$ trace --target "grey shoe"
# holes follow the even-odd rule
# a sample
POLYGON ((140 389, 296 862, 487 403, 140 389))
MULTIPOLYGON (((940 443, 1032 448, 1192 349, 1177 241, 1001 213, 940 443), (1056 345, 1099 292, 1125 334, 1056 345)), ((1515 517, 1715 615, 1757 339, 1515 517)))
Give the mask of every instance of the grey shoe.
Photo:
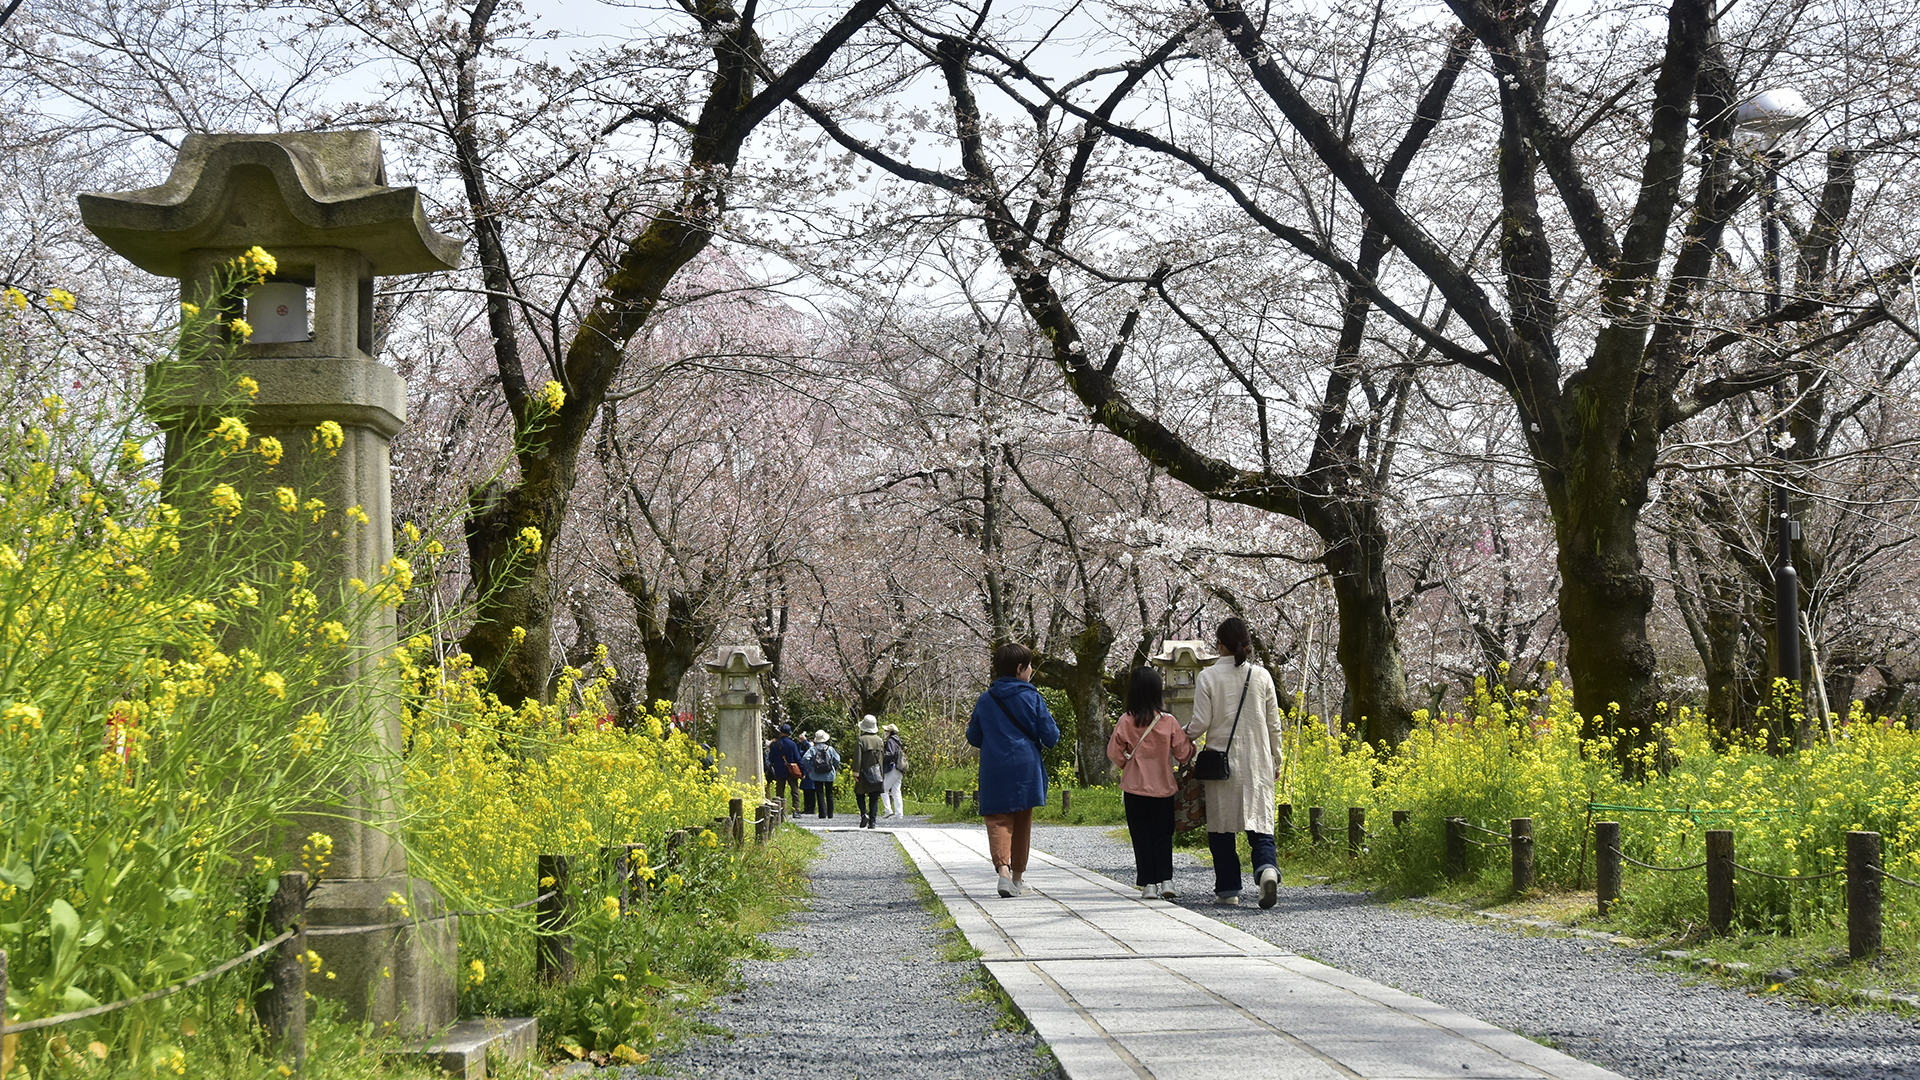
POLYGON ((1158 898, 1159 893, 1159 886, 1155 884, 1148 884, 1140 887, 1140 899, 1146 900, 1158 898))
POLYGON ((1216 895, 1215 901, 1216 905, 1223 906, 1236 907, 1240 905, 1240 896, 1237 894, 1226 894, 1224 895, 1216 895))
POLYGON ((1167 881, 1159 884, 1159 895, 1162 899, 1171 900, 1176 899, 1178 894, 1172 881, 1167 881))
POLYGON ((1280 883, 1280 874, 1277 867, 1270 866, 1262 869, 1259 873, 1259 906, 1263 909, 1268 909, 1274 906, 1277 901, 1277 890, 1280 883))
POLYGON ((998 878, 998 896, 1005 898, 1010 898, 1016 895, 1016 885, 1010 876, 1002 874, 998 878))

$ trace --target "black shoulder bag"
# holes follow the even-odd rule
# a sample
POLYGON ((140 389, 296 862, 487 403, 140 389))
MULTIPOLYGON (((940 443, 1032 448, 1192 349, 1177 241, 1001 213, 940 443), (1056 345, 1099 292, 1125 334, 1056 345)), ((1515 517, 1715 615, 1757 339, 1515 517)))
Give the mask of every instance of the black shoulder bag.
POLYGON ((1231 778, 1228 756, 1244 704, 1251 677, 1251 663, 1238 705, 1226 748, 1221 750, 1203 749, 1196 757, 1192 772, 1196 778, 1206 781, 1222 781, 1231 778))

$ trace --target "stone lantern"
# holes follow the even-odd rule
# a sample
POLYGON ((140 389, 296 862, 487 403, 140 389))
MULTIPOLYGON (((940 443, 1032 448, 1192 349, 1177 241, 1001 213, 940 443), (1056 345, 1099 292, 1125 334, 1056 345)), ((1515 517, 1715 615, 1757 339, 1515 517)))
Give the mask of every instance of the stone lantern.
POLYGON ((719 682, 714 694, 717 717, 716 749, 726 765, 731 767, 738 782, 756 791, 762 790, 765 782, 761 728, 762 702, 760 677, 774 666, 764 659, 758 646, 723 646, 718 649, 716 657, 704 666, 719 682))
MULTIPOLYGON (((246 315, 258 330, 239 350, 241 370, 260 385, 242 417, 254 433, 279 437, 287 452, 276 474, 339 511, 358 505, 370 520, 325 549, 301 553, 319 578, 375 580, 393 552, 388 444, 405 421, 405 383, 373 358, 374 277, 454 269, 463 244, 430 228, 417 188, 386 186, 379 138, 368 130, 257 135, 189 135, 165 183, 141 190, 80 195, 83 222, 108 246, 148 273, 179 279, 183 302, 212 304, 222 266, 256 244, 278 259, 278 271, 248 297, 246 315), (310 449, 309 435, 326 420, 339 424, 345 441, 333 454, 310 449)), ((439 1029, 454 1020, 455 921, 420 921, 443 908, 434 889, 408 874, 404 851, 393 837, 399 810, 390 776, 369 775, 299 829, 328 832, 335 840, 331 867, 307 909, 310 927, 384 925, 392 929, 332 937, 320 949, 336 978, 308 984, 343 1002, 352 1016, 409 1031, 439 1029), (413 921, 386 900, 396 892, 409 899, 413 921)), ((170 364, 148 369, 148 408, 173 442, 215 419, 195 403, 231 392, 216 386, 210 365, 170 364)), ((389 761, 399 760, 398 696, 375 693, 362 700, 389 761)), ((381 606, 352 632, 361 656, 380 657, 397 642, 392 608, 381 606)))
POLYGON ((1163 675, 1164 707, 1184 725, 1191 723, 1197 676, 1200 670, 1219 657, 1209 642, 1201 640, 1168 640, 1163 643, 1162 651, 1148 659, 1163 675))

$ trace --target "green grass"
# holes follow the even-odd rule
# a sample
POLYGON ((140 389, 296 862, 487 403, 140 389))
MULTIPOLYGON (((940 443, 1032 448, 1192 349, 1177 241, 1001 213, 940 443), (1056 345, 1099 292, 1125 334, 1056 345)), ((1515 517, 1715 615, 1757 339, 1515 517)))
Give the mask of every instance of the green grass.
MULTIPOLYGON (((1090 788, 1050 785, 1047 806, 1035 809, 1034 824, 1055 825, 1125 825, 1124 799, 1118 785, 1090 788)), ((928 815, 934 823, 953 824, 980 821, 980 815, 969 810, 966 803, 959 810, 944 805, 943 792, 948 789, 962 790, 971 793, 978 787, 978 769, 972 766, 944 768, 927 777, 910 777, 905 791, 908 813, 928 815)))

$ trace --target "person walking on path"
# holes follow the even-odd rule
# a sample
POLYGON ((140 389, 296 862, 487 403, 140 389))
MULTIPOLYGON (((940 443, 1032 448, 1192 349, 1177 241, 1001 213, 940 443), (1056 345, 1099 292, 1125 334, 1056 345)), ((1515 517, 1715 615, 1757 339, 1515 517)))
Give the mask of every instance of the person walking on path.
POLYGON ((1022 879, 1029 860, 1033 808, 1046 805, 1047 783, 1042 753, 1060 740, 1060 731, 1038 690, 1032 685, 1033 653, 1024 644, 1008 643, 995 648, 992 659, 993 682, 974 705, 967 731, 967 743, 979 749, 979 807, 987 830, 990 853, 998 876, 998 890, 1001 897, 1025 895, 1029 890, 1022 879))
POLYGON ((876 718, 869 713, 862 718, 852 767, 855 773, 854 790, 860 814, 860 828, 876 828, 881 793, 883 789, 882 766, 884 756, 883 743, 876 718))
POLYGON ((1262 909, 1274 905, 1280 880, 1274 838, 1275 786, 1279 778, 1282 733, 1275 686, 1269 671, 1251 661, 1251 635, 1244 621, 1234 616, 1223 621, 1216 631, 1216 646, 1222 657, 1200 672, 1196 682, 1193 717, 1185 730, 1190 737, 1204 741, 1206 750, 1224 752, 1229 777, 1205 782, 1208 845, 1214 859, 1217 903, 1238 905, 1243 883, 1236 833, 1247 832, 1262 909))
POLYGON ((805 770, 801 767, 801 749, 792 736, 792 724, 781 724, 777 736, 769 748, 767 759, 768 778, 772 785, 774 797, 784 799, 787 813, 797 813, 800 804, 799 785, 805 770))
POLYGON ((908 765, 903 742, 898 733, 897 725, 890 723, 883 726, 881 730, 886 733, 883 745, 882 776, 882 816, 894 818, 904 817, 904 802, 902 794, 902 784, 908 765))
POLYGON ((1106 751, 1109 760, 1122 769, 1120 783, 1142 899, 1174 899, 1172 856, 1176 788, 1171 761, 1187 761, 1194 754, 1194 744, 1174 716, 1164 711, 1162 677, 1152 667, 1140 666, 1131 673, 1126 702, 1127 711, 1115 726, 1106 751))
POLYGON ((817 815, 821 820, 834 818, 834 787, 838 768, 841 763, 840 755, 830 744, 831 736, 823 730, 818 730, 813 737, 812 746, 807 753, 805 767, 814 784, 817 815))

